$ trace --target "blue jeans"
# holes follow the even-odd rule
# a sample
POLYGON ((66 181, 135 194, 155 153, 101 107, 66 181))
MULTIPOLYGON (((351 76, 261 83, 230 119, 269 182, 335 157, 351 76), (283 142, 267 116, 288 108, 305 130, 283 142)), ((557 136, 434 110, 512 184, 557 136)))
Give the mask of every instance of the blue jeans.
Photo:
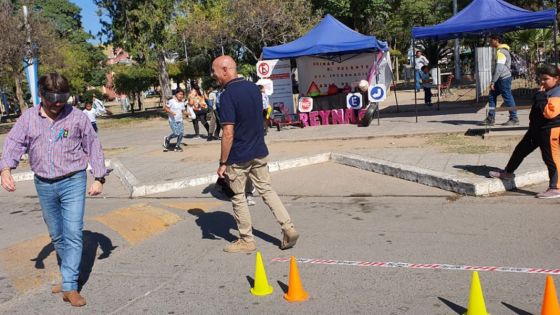
POLYGON ((494 85, 494 90, 490 91, 489 98, 489 111, 488 115, 495 118, 495 114, 497 97, 501 94, 503 98, 505 103, 509 108, 510 115, 510 119, 517 119, 517 114, 515 101, 512 94, 511 87, 512 81, 512 77, 504 79, 499 79, 494 85))
POLYGON ((169 141, 170 140, 174 138, 177 138, 176 148, 179 148, 181 144, 184 133, 184 126, 183 121, 169 121, 169 124, 172 132, 168 137, 169 141))
POLYGON ((83 246, 82 234, 85 203, 86 183, 86 171, 80 171, 70 177, 56 181, 43 180, 35 177, 34 181, 42 210, 43 218, 47 226, 53 244, 57 254, 60 257, 61 263, 60 269, 62 277, 62 291, 68 291, 77 290, 83 246))
POLYGON ((420 91, 421 87, 421 70, 415 70, 416 84, 415 89, 416 87, 416 91, 420 91))

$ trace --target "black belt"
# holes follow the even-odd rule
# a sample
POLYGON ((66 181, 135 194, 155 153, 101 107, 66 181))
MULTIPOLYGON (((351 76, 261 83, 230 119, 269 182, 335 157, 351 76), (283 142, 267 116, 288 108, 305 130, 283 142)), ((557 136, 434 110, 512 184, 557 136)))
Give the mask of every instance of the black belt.
POLYGON ((53 178, 44 178, 37 175, 35 175, 36 178, 40 180, 45 182, 52 183, 65 179, 71 177, 76 174, 86 170, 80 170, 78 171, 72 172, 65 175, 53 178))

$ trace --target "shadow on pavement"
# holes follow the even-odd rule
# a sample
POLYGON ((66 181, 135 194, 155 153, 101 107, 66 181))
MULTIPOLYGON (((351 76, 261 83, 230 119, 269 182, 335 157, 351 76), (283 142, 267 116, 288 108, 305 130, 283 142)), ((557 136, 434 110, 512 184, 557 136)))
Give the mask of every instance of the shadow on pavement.
POLYGON ((283 282, 278 280, 277 282, 279 286, 284 293, 287 293, 288 292, 288 288, 289 288, 287 284, 283 282))
POLYGON ((483 119, 479 120, 453 120, 433 121, 429 121, 427 122, 434 123, 440 123, 454 125, 480 125, 482 120, 483 119))
POLYGON ((469 172, 478 176, 482 176, 488 178, 489 178, 489 172, 492 171, 500 171, 501 169, 496 167, 484 165, 454 165, 453 168, 460 169, 469 172))
MULTIPOLYGON (((113 246, 111 239, 103 234, 87 230, 83 230, 83 249, 80 267, 80 274, 78 282, 79 290, 86 284, 89 279, 93 266, 95 262, 98 248, 101 248, 102 253, 97 258, 99 260, 104 259, 109 257, 113 250, 117 248, 117 246, 113 246)), ((50 243, 43 247, 42 250, 38 253, 36 258, 30 260, 35 262, 35 268, 40 269, 45 269, 44 261, 49 255, 55 251, 53 243, 50 243)), ((61 263, 60 257, 56 254, 59 267, 61 263)))
MULTIPOLYGON (((237 236, 231 234, 230 230, 237 230, 237 225, 233 216, 229 213, 221 211, 207 212, 199 208, 188 209, 187 212, 194 216, 199 217, 194 221, 201 229, 203 239, 208 239, 217 240, 222 239, 231 242, 237 240, 237 236)), ((274 245, 279 246, 281 245, 281 241, 273 236, 254 228, 253 231, 254 236, 259 238, 274 245)))
POLYGON ((253 288, 254 286, 254 282, 255 282, 253 278, 250 276, 246 276, 246 278, 249 284, 250 288, 253 288))
POLYGON ((467 311, 467 309, 446 299, 441 297, 438 297, 438 299, 446 305, 452 310, 456 313, 462 315, 466 313, 467 311))
POLYGON ((514 306, 504 302, 502 302, 503 305, 515 313, 515 314, 520 315, 534 315, 534 314, 518 308, 514 306))

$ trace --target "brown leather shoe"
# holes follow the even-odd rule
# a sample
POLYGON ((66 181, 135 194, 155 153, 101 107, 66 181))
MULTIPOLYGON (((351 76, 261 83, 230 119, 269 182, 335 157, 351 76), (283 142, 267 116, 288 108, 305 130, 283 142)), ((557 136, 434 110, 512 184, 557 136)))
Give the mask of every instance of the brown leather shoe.
POLYGON ((63 292, 63 301, 68 302, 73 306, 77 307, 81 307, 85 305, 86 305, 86 300, 75 290, 71 291, 67 291, 63 292))
POLYGON ((62 289, 61 284, 57 284, 55 285, 51 288, 51 292, 54 294, 57 294, 62 292, 62 289))

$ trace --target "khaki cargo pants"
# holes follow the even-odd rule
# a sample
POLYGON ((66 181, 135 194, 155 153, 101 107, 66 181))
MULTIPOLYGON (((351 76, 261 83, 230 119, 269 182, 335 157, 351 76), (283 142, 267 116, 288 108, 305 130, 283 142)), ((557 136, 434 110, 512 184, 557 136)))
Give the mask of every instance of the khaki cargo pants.
POLYGON ((265 203, 270 209, 284 231, 293 227, 289 214, 275 191, 271 188, 271 180, 267 164, 268 160, 266 157, 252 160, 246 163, 229 165, 226 169, 226 175, 234 195, 231 199, 232 200, 234 216, 239 230, 240 238, 246 241, 253 241, 252 224, 251 217, 247 203, 245 193, 247 178, 249 178, 265 203))

